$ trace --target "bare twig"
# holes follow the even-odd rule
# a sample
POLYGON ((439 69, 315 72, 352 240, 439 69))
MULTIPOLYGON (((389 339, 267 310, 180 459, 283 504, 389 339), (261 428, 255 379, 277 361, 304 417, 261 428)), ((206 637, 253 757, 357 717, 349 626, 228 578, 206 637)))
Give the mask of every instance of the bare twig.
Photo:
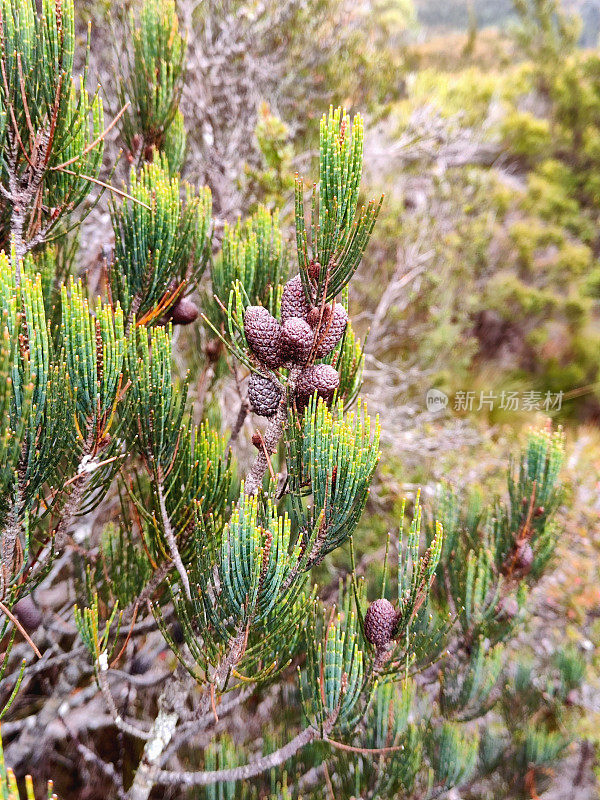
POLYGON ((86 181, 94 183, 106 189, 147 209, 151 211, 151 207, 142 201, 119 189, 92 176, 85 174, 78 173, 63 167, 60 171, 64 172, 86 181))
POLYGON ((127 795, 128 800, 147 800, 156 782, 156 775, 159 771, 158 762, 163 752, 172 739, 184 710, 187 696, 192 684, 192 677, 179 665, 174 678, 167 683, 159 699, 159 711, 147 740, 142 757, 131 786, 127 795))
POLYGON ((80 158, 84 156, 88 153, 105 138, 108 133, 115 125, 130 105, 129 100, 116 115, 104 131, 92 142, 84 148, 82 152, 74 156, 68 160, 51 168, 54 170, 64 170, 64 168, 75 162, 80 158))
POLYGON ((167 512, 162 486, 162 482, 158 479, 157 484, 157 490, 159 505, 164 532, 173 562, 180 576, 187 598, 191 600, 191 593, 189 579, 182 560, 167 512))
POLYGON ((40 651, 32 640, 27 632, 18 620, 6 606, 0 601, 0 609, 13 623, 18 629, 31 647, 38 658, 42 658, 40 651))
POLYGON ((108 706, 115 724, 121 731, 134 737, 140 739, 147 741, 151 739, 151 733, 123 719, 117 707, 108 682, 108 669, 102 664, 98 662, 96 672, 98 684, 108 706))
POLYGON ((272 466, 270 469, 270 456, 275 453, 287 422, 288 408, 288 398, 293 396, 296 382, 301 368, 295 367, 290 370, 288 381, 287 392, 282 399, 275 415, 268 423, 263 439, 263 445, 257 453, 254 463, 246 477, 245 486, 245 492, 249 495, 256 495, 262 485, 264 475, 269 468, 272 474, 272 466))
MULTIPOLYGON (((166 786, 180 786, 184 787, 205 786, 221 782, 247 780, 275 767, 282 765, 300 750, 312 742, 321 738, 321 734, 317 728, 309 726, 283 747, 271 753, 245 765, 228 769, 202 772, 179 772, 159 770, 156 776, 156 784, 166 786)), ((328 718, 323 725, 323 735, 326 737, 333 727, 337 713, 328 718)), ((130 800, 138 800, 133 796, 130 800)))

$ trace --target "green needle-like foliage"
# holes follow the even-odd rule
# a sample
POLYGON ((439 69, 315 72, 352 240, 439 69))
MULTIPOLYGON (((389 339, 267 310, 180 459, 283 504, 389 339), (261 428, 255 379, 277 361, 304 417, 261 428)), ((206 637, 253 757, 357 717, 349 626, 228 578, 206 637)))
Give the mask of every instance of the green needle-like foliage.
MULTIPOLYGON (((14 365, 17 361, 18 343, 17 329, 10 317, 11 309, 3 304, 0 333, 0 481, 2 490, 0 512, 3 519, 14 501, 11 500, 18 478, 17 472, 22 444, 27 428, 27 420, 33 385, 29 383, 19 391, 20 406, 15 408, 15 401, 13 383, 14 365)), ((5 255, 0 254, 0 267, 2 260, 6 264, 8 260, 5 255)))
POLYGON ((491 694, 497 686, 503 666, 503 648, 500 644, 490 648, 486 640, 480 639, 472 647, 467 664, 448 664, 441 677, 440 696, 440 707, 443 714, 463 721, 484 715, 488 709, 488 701, 494 702, 497 698, 491 694))
POLYGON ((185 69, 186 42, 179 30, 179 23, 174 0, 144 0, 139 13, 139 26, 136 22, 134 12, 130 12, 130 31, 132 46, 129 56, 128 76, 121 80, 120 95, 122 105, 131 104, 124 117, 123 132, 130 150, 134 152, 140 147, 143 155, 145 149, 155 147, 166 152, 173 175, 181 167, 181 153, 185 148, 185 135, 178 110, 185 69), (135 136, 141 136, 142 142, 136 147, 135 136), (173 139, 179 139, 177 146, 173 148, 173 139), (175 123, 177 133, 170 127, 175 123))
MULTIPOLYGON (((41 502, 46 505, 43 495, 44 486, 59 480, 59 466, 73 445, 74 428, 71 402, 68 390, 64 363, 56 361, 46 320, 41 276, 31 274, 31 264, 27 265, 20 286, 16 286, 16 275, 7 256, 0 252, 0 306, 4 328, 2 353, 5 359, 2 403, 5 413, 3 417, 6 442, 3 455, 5 487, 11 497, 10 505, 13 525, 23 522, 24 539, 22 543, 25 555, 29 552, 29 513, 41 502)), ((9 535, 5 558, 10 559, 16 539, 9 535)))
MULTIPOLYGON (((365 644, 365 651, 373 657, 372 664, 377 666, 377 671, 395 680, 401 665, 406 679, 411 669, 416 671, 432 662, 440 655, 453 621, 439 617, 430 601, 436 572, 443 548, 444 532, 441 523, 437 522, 435 526, 435 535, 421 555, 421 533, 422 509, 418 493, 406 540, 404 534, 405 500, 401 508, 398 542, 394 543, 398 554, 395 568, 391 571, 389 554, 391 535, 388 535, 379 598, 392 601, 395 613, 395 622, 393 638, 389 643, 385 659, 381 662, 381 651, 371 644, 365 644)), ((364 579, 353 579, 353 589, 363 629, 366 609, 366 587, 364 579)), ((351 543, 352 564, 354 569, 354 548, 351 543)))
POLYGON ((431 736, 430 755, 434 769, 437 782, 445 789, 450 789, 468 779, 474 770, 477 762, 478 752, 478 737, 476 731, 466 731, 457 725, 449 722, 444 722, 439 728, 433 731, 431 736))
MULTIPOLYGON (((104 148, 102 104, 73 73, 75 39, 74 0, 0 0, 0 636, 4 643, 0 677, 4 698, 0 719, 10 710, 26 672, 10 655, 13 645, 47 649, 32 688, 52 686, 67 725, 71 703, 105 702, 115 728, 127 735, 139 764, 102 764, 105 748, 70 736, 60 748, 111 783, 105 795, 144 799, 201 790, 210 800, 309 797, 422 798, 433 800, 485 770, 538 779, 564 749, 566 722, 587 667, 577 650, 566 647, 545 671, 505 663, 511 637, 525 613, 529 590, 555 550, 564 444, 561 432, 533 432, 509 472, 505 496, 488 504, 483 494, 444 489, 422 542, 422 507, 417 492, 410 521, 401 516, 397 538, 388 533, 380 585, 368 585, 375 565, 353 558, 358 528, 379 458, 380 428, 359 398, 365 350, 348 320, 349 288, 372 232, 382 202, 360 206, 364 138, 362 119, 331 108, 320 126, 319 171, 307 220, 302 180, 296 179, 295 230, 300 276, 288 279, 286 238, 278 213, 260 205, 253 215, 224 226, 220 250, 212 260, 211 191, 193 189, 179 178, 187 137, 180 107, 186 48, 173 0, 144 0, 131 16, 127 75, 118 75, 121 124, 131 166, 129 185, 110 199, 115 254, 96 284, 105 295, 92 303, 76 254, 77 239, 62 234, 92 206, 87 197, 98 177, 104 148), (194 340, 172 334, 172 326, 193 322, 198 310, 180 299, 197 289, 208 325, 252 375, 234 374, 240 402, 229 442, 203 418, 220 419, 214 384, 225 380, 228 363, 211 346, 198 383, 174 377, 174 340, 183 359, 194 340), (351 570, 341 579, 338 604, 320 599, 308 573, 350 538, 351 570), (71 616, 84 648, 74 646, 68 630, 36 622, 36 599, 27 597, 44 579, 43 611, 50 611, 58 581, 68 587, 71 616), (239 478, 231 465, 249 413, 264 417, 252 436, 253 462, 239 478), (232 739, 227 730, 232 720, 246 720, 261 705, 254 721, 232 739), (197 286, 207 262, 211 261, 211 290, 197 286), (259 732, 265 706, 273 710, 272 730, 259 732), (322 781, 312 789, 301 777, 311 766, 322 781), (204 743, 198 760, 186 749, 199 734, 204 743), (89 694, 89 657, 101 698, 89 694), (106 497, 101 513, 79 519, 106 497), (175 658, 165 659, 159 631, 175 658), (262 734, 261 756, 250 743, 262 734)), ((0 797, 16 800, 17 785, 0 752, 0 797)), ((35 731, 44 715, 17 708, 35 731)), ((229 21, 246 25, 253 15, 235 13, 229 21)), ((15 740, 31 732, 16 719, 15 740)), ((541 1, 530 6, 539 13, 557 7, 541 1)), ((210 28, 210 9, 200 15, 210 28)))
MULTIPOLYGON (((278 515, 270 499, 265 505, 242 492, 229 522, 224 526, 217 518, 211 518, 206 524, 198 517, 193 536, 197 555, 190 567, 191 598, 188 602, 180 594, 174 595, 178 615, 188 649, 201 672, 193 675, 198 681, 210 664, 218 664, 232 644, 239 649, 233 685, 237 685, 237 679, 242 674, 257 683, 272 677, 287 666, 303 640, 304 625, 312 598, 304 591, 305 578, 296 575, 295 567, 299 557, 299 548, 290 545, 290 520, 278 515)), ((157 620, 174 652, 180 657, 179 651, 157 613, 157 620)))
POLYGON ((177 391, 172 381, 171 369, 171 340, 169 330, 160 327, 148 329, 143 325, 133 327, 127 353, 128 375, 130 382, 128 412, 130 442, 135 445, 146 464, 151 475, 162 483, 165 476, 172 468, 180 443, 187 390, 185 385, 177 391))
MULTIPOLYGON (((104 144, 102 136, 104 129, 104 121, 102 101, 99 95, 95 95, 91 100, 82 83, 78 88, 74 81, 70 87, 68 98, 60 126, 57 126, 51 158, 49 162, 49 174, 45 180, 47 191, 44 204, 49 207, 51 217, 55 216, 55 224, 63 212, 80 204, 88 195, 94 183, 85 177, 97 178, 102 163, 104 144), (91 119, 91 130, 88 120, 91 119)), ((46 233, 45 240, 49 238, 46 233)))
MULTIPOLYGON (((136 505, 139 524, 143 526, 143 536, 154 566, 169 557, 169 544, 165 540, 165 525, 169 527, 177 539, 179 552, 185 564, 189 565, 195 556, 198 538, 208 517, 218 518, 224 513, 230 494, 232 476, 230 466, 230 453, 226 452, 225 441, 205 423, 198 427, 188 421, 182 420, 173 460, 166 470, 162 467, 155 473, 152 465, 156 463, 151 456, 147 461, 153 490, 148 501, 149 487, 142 481, 138 481, 136 487, 128 487, 129 497, 136 505)), ((147 569, 147 556, 136 547, 124 554, 124 558, 141 558, 141 563, 135 570, 141 574, 147 569)), ((117 547, 126 547, 132 526, 127 525, 116 540, 117 547)), ((136 426, 131 430, 135 437, 136 426)))
POLYGON ((303 566, 308 567, 319 562, 329 553, 348 539, 356 527, 367 502, 371 479, 379 458, 379 422, 377 418, 373 430, 365 408, 360 402, 357 411, 344 415, 342 403, 330 410, 322 400, 313 398, 302 418, 291 412, 287 432, 288 464, 290 491, 290 506, 294 521, 301 532, 304 551, 303 566), (312 493, 312 502, 309 508, 303 501, 303 496, 312 493))
MULTIPOLYGON (((405 551, 402 540, 402 524, 400 528, 400 540, 398 548, 398 576, 397 581, 399 610, 398 623, 399 630, 407 630, 410 626, 412 620, 428 597, 440 558, 443 544, 443 529, 440 523, 436 523, 436 533, 428 549, 423 557, 419 558, 419 549, 421 537, 421 528, 422 510, 418 496, 407 539, 407 545, 405 551)), ((401 520, 404 516, 404 506, 402 507, 401 520)))
MULTIPOLYGON (((236 282, 239 281, 250 304, 260 303, 269 309, 272 314, 277 314, 278 290, 280 281, 287 269, 285 246, 280 228, 278 211, 273 213, 261 206, 243 225, 239 219, 234 227, 225 223, 221 252, 214 261, 211 271, 212 287, 213 294, 222 304, 226 304, 230 293, 236 282)), ((221 310, 218 304, 210 320, 217 324, 223 319, 221 310)))
POLYGON ((309 253, 309 237, 306 229, 302 179, 296 178, 295 216, 297 248, 300 271, 307 296, 311 295, 311 286, 308 273, 309 263, 318 263, 320 267, 317 283, 316 302, 330 301, 344 288, 356 270, 364 253, 376 221, 383 198, 378 203, 372 201, 357 213, 359 189, 363 163, 363 123, 359 114, 352 120, 342 109, 331 110, 322 118, 320 131, 319 184, 313 188, 309 253))
MULTIPOLYGON (((6 81, 3 80, 3 98, 6 108, 11 105, 18 124, 30 135, 41 127, 54 109, 55 98, 58 92, 62 109, 67 106, 72 82, 63 80, 65 76, 70 77, 73 67, 75 37, 73 3, 68 1, 61 5, 44 1, 42 17, 38 16, 35 3, 27 1, 3 0, 2 7, 3 50, 6 61, 6 81), (32 128, 27 127, 30 119, 32 128)), ((22 143, 29 143, 26 137, 22 143)))
POLYGON ((337 397, 342 400, 347 410, 358 398, 362 382, 364 363, 364 345, 356 337, 350 321, 347 326, 343 337, 340 343, 326 358, 322 359, 322 363, 330 363, 338 371, 340 382, 337 392, 337 397))
POLYGON ((365 750, 357 756, 338 753, 336 761, 336 772, 343 781, 339 785, 339 796, 365 796, 368 792, 371 797, 381 799, 394 797, 417 796, 417 778, 422 769, 424 756, 423 749, 424 728, 421 723, 422 711, 416 705, 416 685, 409 679, 403 679, 399 685, 391 682, 379 683, 373 694, 359 734, 355 738, 358 747, 365 750), (383 750, 386 756, 379 758, 370 749, 383 750))
POLYGON ((258 501, 242 493, 232 516, 224 531, 220 559, 220 574, 224 586, 222 602, 226 602, 229 613, 243 624, 248 620, 259 622, 273 612, 276 607, 284 608, 287 601, 285 588, 300 556, 300 546, 290 547, 291 524, 287 516, 279 517, 269 501, 265 514, 259 515, 258 501))
POLYGON ((58 349, 60 345, 61 319, 62 314, 61 305, 61 294, 62 286, 67 284, 71 275, 75 275, 77 271, 76 261, 79 245, 78 230, 70 235, 65 235, 38 248, 27 256, 23 264, 24 271, 31 276, 41 274, 43 300, 47 322, 54 347, 58 349))
POLYGON ((19 358, 15 359, 12 374, 12 383, 14 394, 15 410, 19 414, 23 400, 23 393, 26 386, 33 384, 33 401, 36 411, 32 426, 36 427, 44 408, 49 370, 50 358, 50 345, 46 323, 40 276, 28 277, 24 280, 22 288, 17 286, 15 273, 6 255, 0 253, 0 298, 10 336, 21 334, 19 346, 19 358))
POLYGON ((9 232, 14 238, 17 258, 21 259, 30 248, 48 239, 59 224, 88 194, 99 172, 103 153, 103 117, 102 102, 98 94, 90 98, 85 87, 85 75, 80 79, 73 76, 75 33, 73 0, 42 0, 42 14, 38 15, 34 0, 3 0, 0 8, 2 55, 0 142, 2 146, 2 179, 6 197, 14 204, 9 220, 10 229, 3 234, 5 249, 9 232))
POLYGON ((118 605, 115 605, 110 615, 103 625, 105 630, 101 631, 101 622, 98 595, 94 593, 90 605, 81 609, 76 605, 74 609, 74 621, 83 642, 93 659, 95 670, 107 671, 108 667, 108 661, 115 648, 121 619, 121 615, 118 609, 118 605), (111 629, 116 619, 116 633, 113 643, 109 644, 111 636, 111 629))
POLYGON ((232 478, 230 466, 231 453, 227 451, 224 438, 215 432, 205 423, 198 427, 189 423, 182 428, 180 440, 172 467, 165 479, 165 498, 168 515, 177 531, 183 531, 193 523, 195 515, 219 517, 224 513, 226 504, 229 498, 232 478))
POLYGON ((185 201, 181 200, 180 179, 170 175, 165 156, 160 156, 155 162, 145 165, 138 171, 132 168, 130 176, 130 199, 110 203, 115 240, 115 259, 111 269, 111 281, 113 296, 118 299, 129 321, 134 313, 139 323, 157 320, 179 296, 182 284, 196 281, 202 274, 209 254, 212 205, 210 191, 205 187, 195 194, 189 185, 185 184, 185 201))
POLYGON ((204 320, 213 333, 218 337, 232 354, 251 371, 257 371, 256 363, 250 353, 244 330, 244 311, 251 303, 240 280, 238 278, 229 292, 227 304, 223 303, 223 309, 217 302, 218 310, 213 308, 212 315, 214 322, 205 313, 204 320), (224 316, 224 324, 221 323, 224 316))
POLYGON ((174 175, 181 171, 185 160, 187 139, 185 125, 183 115, 178 108, 172 122, 164 134, 162 146, 162 151, 167 161, 170 173, 174 175))
POLYGON ((123 314, 119 304, 114 308, 108 304, 98 303, 93 314, 81 284, 71 279, 68 289, 64 285, 62 291, 62 316, 63 342, 70 386, 76 409, 76 424, 81 438, 90 451, 94 451, 109 433, 119 399, 122 382, 126 347, 123 314))
POLYGON ((531 432, 516 469, 511 467, 508 474, 508 502, 497 501, 489 507, 483 507, 477 494, 465 501, 447 487, 441 494, 437 514, 444 526, 446 537, 438 574, 438 585, 448 587, 451 595, 450 602, 457 612, 464 631, 476 639, 479 635, 490 636, 497 642, 509 634, 513 624, 510 616, 499 614, 504 597, 513 596, 520 607, 524 604, 526 584, 539 574, 553 553, 557 538, 557 532, 552 516, 560 501, 561 493, 558 477, 564 457, 564 437, 560 430, 554 433, 545 430, 531 432))
POLYGON ((171 345, 170 330, 159 327, 149 329, 142 325, 133 327, 128 353, 129 399, 127 411, 127 438, 145 463, 152 489, 149 504, 147 487, 141 482, 137 491, 130 489, 131 497, 137 508, 156 561, 173 558, 188 595, 189 583, 183 561, 188 565, 195 552, 195 539, 209 514, 219 517, 228 498, 231 480, 230 457, 225 451, 225 442, 205 425, 198 428, 184 419, 187 386, 176 388, 171 379, 171 345))
POLYGON ((340 598, 340 613, 334 618, 315 601, 307 626, 306 636, 307 652, 307 664, 305 676, 308 686, 308 695, 305 700, 305 715, 319 726, 326 725, 329 720, 342 729, 352 729, 360 716, 360 701, 363 696, 364 659, 360 644, 360 629, 351 593, 342 591, 340 598))
POLYGON ((523 745, 520 755, 521 766, 529 770, 533 766, 546 766, 556 761, 567 745, 565 738, 558 732, 545 730, 530 723, 525 733, 523 745))
POLYGON ((416 697, 416 688, 413 680, 407 679, 401 682, 400 692, 392 682, 385 682, 379 685, 375 691, 373 701, 370 706, 365 728, 367 736, 366 747, 373 748, 381 748, 399 745, 409 729, 411 716, 414 712, 414 708, 416 697))
MULTIPOLYGON (((224 769, 237 766, 241 761, 243 764, 243 758, 235 746, 235 744, 229 736, 223 736, 219 742, 212 745, 207 749, 204 756, 205 762, 205 768, 209 770, 224 769)), ((241 795, 235 782, 227 782, 217 784, 211 787, 207 787, 206 794, 206 800, 236 800, 241 795)))
POLYGON ((110 524, 103 530, 101 544, 101 562, 98 566, 99 574, 97 581, 103 582, 101 576, 108 575, 112 578, 106 588, 110 594, 109 600, 111 604, 118 603, 119 607, 126 608, 137 599, 152 576, 153 572, 153 567, 142 546, 137 543, 130 520, 125 516, 118 526, 110 524))

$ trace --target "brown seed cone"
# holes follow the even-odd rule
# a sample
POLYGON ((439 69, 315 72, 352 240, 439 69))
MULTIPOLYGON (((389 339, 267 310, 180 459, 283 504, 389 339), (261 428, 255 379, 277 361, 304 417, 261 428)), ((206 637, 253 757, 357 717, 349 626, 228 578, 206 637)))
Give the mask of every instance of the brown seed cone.
POLYGON ((306 320, 311 307, 307 301, 300 275, 298 275, 286 282, 283 290, 281 302, 281 320, 283 324, 289 319, 294 318, 298 318, 306 320))
POLYGON ((12 612, 17 619, 28 633, 35 631, 42 624, 42 614, 39 608, 30 596, 25 596, 12 607, 12 612))
POLYGON ((248 399, 253 411, 261 416, 269 417, 274 415, 277 411, 281 399, 282 391, 281 387, 273 381, 259 374, 253 373, 248 384, 248 399))
POLYGON ((253 352, 260 362, 271 368, 275 368, 281 365, 281 327, 278 321, 271 315, 267 309, 261 306, 250 306, 245 310, 244 321, 244 329, 247 341, 253 352))
POLYGON ((364 631, 367 641, 379 648, 385 646, 393 639, 396 632, 397 620, 397 613, 393 605, 386 599, 382 598, 371 603, 366 613, 364 621, 364 631))
POLYGON ((298 365, 304 365, 309 357, 313 346, 314 334, 309 324, 303 319, 293 317, 286 320, 282 326, 282 359, 286 362, 292 362, 298 365))
POLYGON ((322 358, 332 351, 339 342, 344 334, 348 320, 348 315, 343 305, 339 303, 336 303, 330 317, 327 321, 323 318, 317 337, 318 342, 315 354, 315 358, 322 358))
POLYGON ((305 408, 310 398, 316 390, 318 396, 326 401, 330 401, 339 385, 339 376, 335 369, 329 365, 323 364, 307 366, 300 374, 296 386, 296 399, 298 407, 301 409, 305 408))
POLYGON ((198 308, 193 301, 186 297, 182 297, 168 310, 168 316, 171 322, 175 325, 187 325, 192 323, 197 319, 199 312, 198 308))

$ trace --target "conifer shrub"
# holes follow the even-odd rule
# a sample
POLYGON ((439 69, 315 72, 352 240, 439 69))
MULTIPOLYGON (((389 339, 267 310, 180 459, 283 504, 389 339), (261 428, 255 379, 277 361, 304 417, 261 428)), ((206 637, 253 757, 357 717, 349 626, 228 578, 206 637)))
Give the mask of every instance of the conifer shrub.
MULTIPOLYGON (((505 494, 493 500, 445 484, 428 510, 415 495, 385 542, 381 584, 371 586, 356 568, 353 535, 365 509, 379 457, 380 426, 359 396, 364 355, 348 315, 348 290, 376 224, 382 200, 360 203, 363 150, 363 119, 332 108, 320 122, 319 173, 308 198, 302 178, 295 178, 295 260, 288 254, 277 213, 260 206, 246 221, 231 222, 215 245, 210 189, 187 184, 179 175, 186 132, 178 104, 185 73, 186 44, 172 0, 147 0, 131 24, 129 59, 124 59, 118 122, 132 161, 128 183, 112 187, 100 177, 106 131, 101 100, 74 71, 74 8, 72 0, 43 0, 41 13, 32 0, 1 0, 2 251, 0 255, 0 605, 3 647, 0 674, 6 755, 20 777, 31 770, 37 784, 54 774, 59 797, 144 798, 187 795, 211 798, 434 797, 490 774, 522 789, 536 787, 565 748, 563 702, 584 676, 579 657, 568 651, 554 667, 555 695, 540 691, 527 665, 514 672, 505 650, 527 617, 528 592, 550 564, 560 530, 562 434, 549 428, 530 432, 522 452, 507 469, 505 494), (74 269, 69 234, 103 189, 109 189, 113 240, 95 288, 74 269), (191 330, 202 322, 211 338, 204 348, 207 414, 199 413, 190 377, 175 374, 179 325, 191 330), (334 591, 314 583, 315 568, 341 547, 349 549, 353 567, 334 591), (229 373, 241 393, 238 417, 227 440, 218 419, 219 381, 229 373), (255 458, 246 470, 236 463, 236 450, 248 413, 259 424, 251 438, 255 458), (545 710, 535 728, 523 709, 545 710), (42 694, 41 708, 29 706, 28 691, 42 694)), ((2 797, 17 800, 19 783, 0 755, 2 797)), ((33 780, 25 779, 28 800, 34 797, 33 780)))

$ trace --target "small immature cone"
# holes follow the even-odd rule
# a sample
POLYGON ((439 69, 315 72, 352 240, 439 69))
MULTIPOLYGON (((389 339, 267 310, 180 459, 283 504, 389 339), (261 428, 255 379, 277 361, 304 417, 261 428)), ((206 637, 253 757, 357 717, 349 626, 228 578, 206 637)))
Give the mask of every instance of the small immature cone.
POLYGON ((326 320, 325 315, 324 316, 317 335, 318 342, 315 354, 315 358, 322 358, 331 352, 341 340, 346 328, 348 320, 348 315, 343 305, 337 302, 326 320))
POLYGON ((253 411, 261 416, 270 417, 276 413, 281 400, 282 390, 278 384, 266 377, 253 372, 248 385, 248 399, 253 411))
POLYGON ((368 641, 379 649, 385 647, 395 637, 397 622, 397 613, 393 605, 387 599, 381 598, 371 603, 366 613, 364 623, 364 629, 365 637, 368 641))
POLYGON ((261 363, 271 368, 276 368, 281 365, 281 324, 271 315, 267 309, 261 306, 250 306, 245 310, 244 321, 244 331, 251 350, 261 363))
POLYGON ((281 320, 283 324, 289 319, 294 318, 298 318, 306 320, 311 308, 307 301, 300 275, 298 275, 286 282, 283 290, 281 302, 281 320))
POLYGON ((181 297, 171 308, 168 312, 168 316, 171 322, 175 325, 187 325, 192 323, 197 319, 199 312, 198 308, 193 301, 185 297, 181 297))
POLYGON ((321 264, 317 261, 311 261, 309 268, 309 276, 313 281, 317 281, 320 275, 321 269, 321 264))
POLYGON ((297 403, 300 408, 305 408, 309 400, 316 390, 319 397, 323 398, 326 402, 330 401, 339 385, 339 376, 335 369, 329 365, 323 364, 307 366, 299 375, 296 385, 296 393, 297 403))
POLYGON ((282 356, 284 361, 290 361, 297 365, 304 365, 308 359, 312 349, 314 337, 314 333, 310 326, 304 319, 292 317, 286 320, 282 326, 282 356))
POLYGON ((12 607, 12 612, 16 618, 27 632, 31 633, 37 629, 42 623, 42 614, 39 608, 30 596, 25 596, 12 607))

